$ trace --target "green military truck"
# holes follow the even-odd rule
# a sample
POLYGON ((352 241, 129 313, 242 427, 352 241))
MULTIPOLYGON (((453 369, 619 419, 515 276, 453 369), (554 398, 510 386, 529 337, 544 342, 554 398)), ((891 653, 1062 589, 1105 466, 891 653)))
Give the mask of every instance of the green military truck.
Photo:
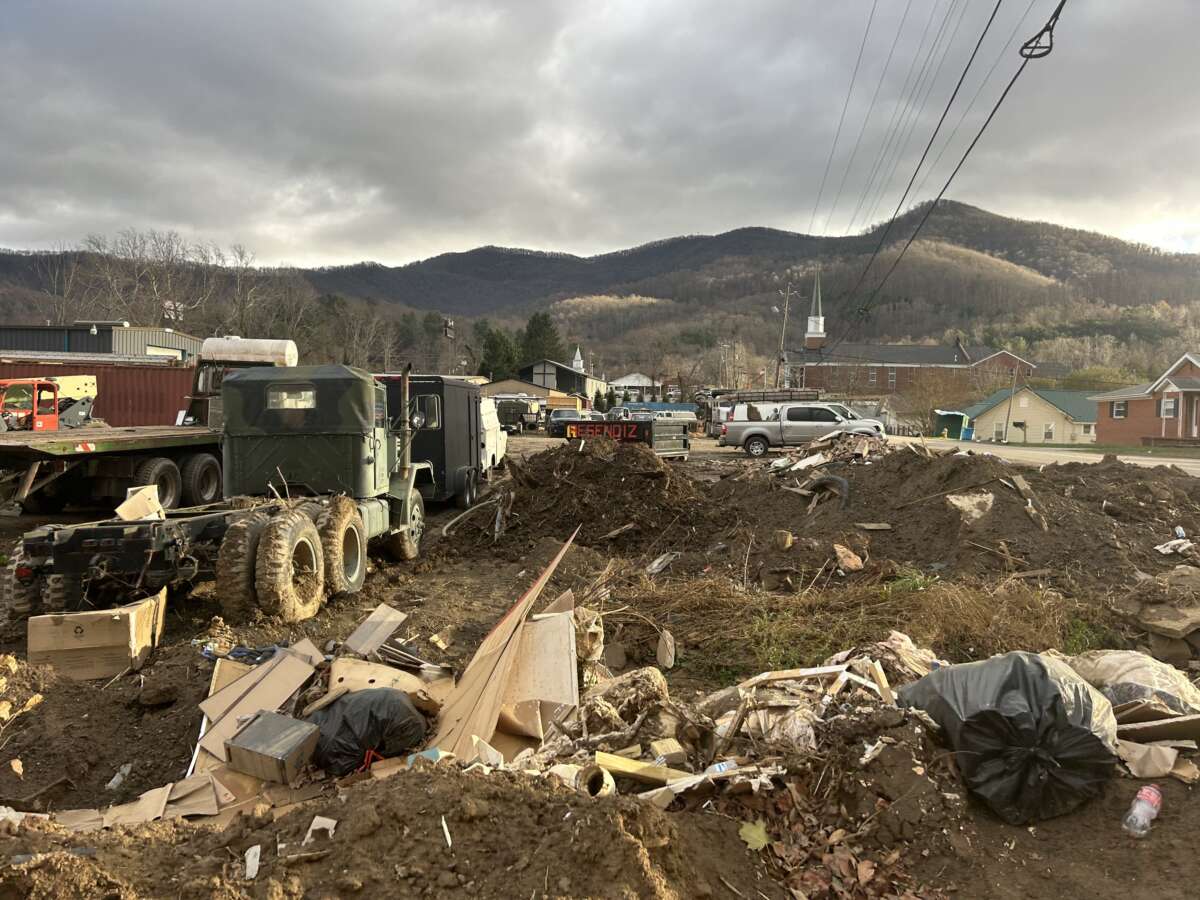
POLYGON ((197 582, 212 581, 225 618, 242 621, 256 609, 292 623, 315 615, 329 595, 355 594, 365 582, 368 541, 377 541, 401 560, 417 557, 424 528, 424 503, 414 484, 419 470, 430 465, 411 461, 412 430, 423 424, 409 401, 408 372, 402 376, 397 409, 389 409, 386 389, 363 370, 334 365, 248 369, 227 374, 222 385, 224 502, 165 512, 165 518, 131 521, 118 519, 75 525, 48 525, 26 533, 0 577, 0 603, 13 617, 126 602, 172 587, 186 588, 197 582))

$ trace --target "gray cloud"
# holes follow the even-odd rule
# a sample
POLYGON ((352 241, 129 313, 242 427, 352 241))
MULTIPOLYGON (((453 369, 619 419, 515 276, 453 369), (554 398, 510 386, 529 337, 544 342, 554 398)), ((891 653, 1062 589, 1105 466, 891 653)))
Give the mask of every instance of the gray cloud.
MULTIPOLYGON (((0 246, 37 247, 130 226, 175 228, 193 237, 251 245, 263 260, 315 264, 373 259, 393 263, 487 243, 594 253, 668 236, 761 224, 806 231, 870 5, 866 0, 830 3, 789 0, 576 3, 569 0, 398 2, 151 3, 7 0, 0 49, 0 246)), ((1147 14, 1142 3, 1067 3, 1052 56, 1031 64, 949 195, 1000 212, 1092 228, 1178 249, 1200 250, 1200 140, 1189 38, 1200 24, 1200 4, 1167 0, 1147 14)), ((831 206, 906 3, 881 0, 816 223, 841 234, 859 200, 932 9, 933 34, 947 12, 947 52, 875 216, 892 208, 992 6, 977 0, 914 0, 844 191, 831 206)), ((1014 43, 916 199, 933 194, 1017 63, 1014 43)), ((959 100, 965 105, 1025 11, 1027 0, 1006 0, 959 100)), ((1055 0, 1035 0, 1015 43, 1037 30, 1055 0)))

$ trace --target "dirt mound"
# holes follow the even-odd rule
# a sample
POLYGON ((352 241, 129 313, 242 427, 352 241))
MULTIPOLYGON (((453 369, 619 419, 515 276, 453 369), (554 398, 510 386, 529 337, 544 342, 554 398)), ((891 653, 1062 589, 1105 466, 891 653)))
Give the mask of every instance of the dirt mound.
MULTIPOLYGON (((1156 553, 1153 546, 1171 538, 1177 525, 1193 536, 1200 527, 1200 481, 1164 467, 1149 469, 1113 462, 1094 466, 1075 463, 1034 470, 1012 465, 987 455, 925 456, 907 450, 893 452, 868 465, 836 465, 822 471, 846 479, 850 488, 847 503, 825 501, 808 513, 809 499, 781 489, 798 478, 756 478, 744 483, 721 482, 710 491, 710 501, 720 497, 731 515, 755 531, 757 539, 745 565, 760 582, 788 582, 798 590, 826 564, 825 576, 832 575, 832 542, 841 543, 876 563, 866 574, 895 575, 896 566, 913 566, 927 573, 987 578, 1046 569, 1055 586, 1088 595, 1126 589, 1141 571, 1154 574, 1182 560, 1156 553), (770 549, 771 531, 785 528, 797 534, 796 546, 785 553, 770 549), (1013 477, 1023 477, 1033 492, 1036 517, 1028 513, 1029 502, 1016 487, 1013 477), (859 523, 889 524, 891 530, 864 530, 859 523)), ((748 541, 744 538, 733 546, 736 564, 742 565, 748 541)))
POLYGON ((783 891, 766 875, 759 859, 737 837, 737 823, 706 813, 668 814, 633 798, 594 800, 564 788, 505 772, 464 774, 443 764, 355 785, 337 799, 310 802, 274 822, 269 811, 239 818, 224 832, 178 823, 158 823, 144 828, 70 836, 43 825, 22 828, 17 836, 3 841, 5 853, 36 853, 78 846, 95 847, 94 858, 77 860, 63 854, 6 869, 0 876, 0 896, 51 897, 81 895, 75 878, 106 887, 105 896, 257 897, 342 896, 416 896, 684 898, 720 895, 722 878, 747 896, 784 897, 783 891), (338 821, 333 837, 300 847, 314 815, 325 815, 338 821), (261 847, 261 868, 254 882, 244 880, 244 852, 256 844, 261 847), (280 858, 279 844, 284 857, 302 852, 315 854, 304 862, 280 858))
POLYGON ((196 704, 206 695, 211 668, 188 643, 158 649, 146 670, 107 684, 103 681, 75 682, 58 675, 52 668, 19 664, 17 672, 7 674, 8 683, 3 695, 19 710, 32 695, 40 694, 43 700, 34 708, 3 725, 4 759, 20 758, 24 773, 20 777, 6 764, 0 767, 0 803, 26 810, 96 806, 133 799, 142 792, 179 778, 186 772, 202 716, 196 704), (126 762, 133 766, 117 789, 109 792, 105 786, 126 762))
MULTIPOLYGON (((498 491, 503 531, 499 543, 502 548, 523 549, 548 536, 561 541, 581 525, 576 545, 603 548, 606 552, 634 555, 668 536, 673 540, 693 538, 705 512, 702 495, 690 478, 656 456, 645 444, 618 444, 605 437, 574 444, 566 444, 531 456, 521 463, 509 460, 513 480, 498 491)), ((457 545, 473 547, 493 542, 495 504, 488 504, 489 513, 478 512, 456 532, 457 545)))

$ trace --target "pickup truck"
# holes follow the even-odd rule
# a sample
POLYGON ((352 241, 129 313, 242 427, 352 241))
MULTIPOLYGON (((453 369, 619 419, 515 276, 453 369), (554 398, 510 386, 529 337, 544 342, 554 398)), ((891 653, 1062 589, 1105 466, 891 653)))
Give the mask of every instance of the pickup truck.
POLYGON ((833 431, 874 436, 886 436, 886 430, 878 420, 853 417, 848 409, 837 404, 804 402, 780 404, 778 410, 766 421, 735 420, 723 423, 718 439, 719 446, 741 447, 751 457, 760 457, 773 447, 802 445, 833 431))

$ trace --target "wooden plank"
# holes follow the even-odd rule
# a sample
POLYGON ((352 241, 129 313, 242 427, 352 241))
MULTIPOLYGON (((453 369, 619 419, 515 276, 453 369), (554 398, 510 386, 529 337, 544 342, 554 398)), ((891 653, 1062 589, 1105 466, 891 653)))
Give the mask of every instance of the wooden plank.
POLYGON ((881 664, 877 660, 873 660, 871 664, 871 675, 877 686, 884 702, 890 705, 896 705, 896 700, 895 695, 890 687, 890 684, 881 664))
POLYGON ((763 673, 753 677, 739 684, 740 689, 749 689, 759 685, 776 681, 791 680, 838 675, 846 671, 848 666, 844 663, 839 665, 781 670, 763 673))
POLYGON ((365 657, 380 647, 407 618, 407 614, 399 611, 382 602, 371 613, 354 631, 343 644, 344 649, 365 657))
POLYGON ((861 530, 870 531, 888 531, 892 530, 892 526, 887 523, 855 523, 855 527, 861 530))
POLYGON ((642 783, 661 786, 675 780, 692 777, 693 773, 674 769, 639 760, 633 760, 614 754, 597 751, 595 755, 595 763, 606 770, 615 777, 622 777, 642 783))
POLYGON ((1142 743, 1165 740, 1200 739, 1200 713, 1150 722, 1135 724, 1118 725, 1117 738, 1142 743))
POLYGON ((1013 484, 1021 496, 1029 502, 1037 504, 1039 501, 1036 493, 1031 487, 1023 476, 1014 474, 1011 478, 1013 484))

